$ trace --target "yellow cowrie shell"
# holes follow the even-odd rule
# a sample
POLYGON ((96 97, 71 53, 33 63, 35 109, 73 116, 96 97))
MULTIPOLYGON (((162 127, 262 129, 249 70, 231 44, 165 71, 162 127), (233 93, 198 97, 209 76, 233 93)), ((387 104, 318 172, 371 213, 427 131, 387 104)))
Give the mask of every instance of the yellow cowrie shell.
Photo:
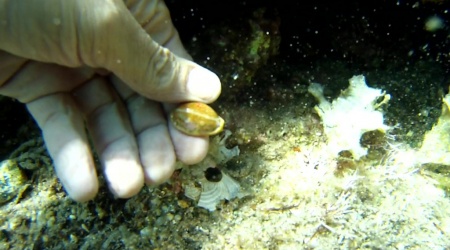
POLYGON ((223 129, 224 125, 224 121, 211 107, 206 104, 198 102, 190 102, 182 104, 172 111, 170 115, 170 120, 174 127, 180 131, 188 135, 195 136, 207 136, 214 135, 220 133, 223 129))

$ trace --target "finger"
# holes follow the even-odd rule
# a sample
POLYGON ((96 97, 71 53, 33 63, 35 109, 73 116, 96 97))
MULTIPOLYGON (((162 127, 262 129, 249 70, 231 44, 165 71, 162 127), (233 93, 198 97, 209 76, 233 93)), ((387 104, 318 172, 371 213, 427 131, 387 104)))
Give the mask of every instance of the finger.
POLYGON ((160 184, 170 178, 174 170, 176 159, 173 146, 167 127, 167 122, 161 108, 160 104, 138 95, 134 95, 127 99, 128 108, 130 111, 130 115, 139 146, 141 155, 141 161, 144 167, 146 180, 146 184, 160 184))
POLYGON ((55 167, 56 173, 68 194, 73 199, 79 201, 86 201, 94 198, 98 190, 98 182, 94 162, 90 150, 86 134, 84 129, 83 118, 72 99, 68 94, 52 94, 27 103, 28 109, 35 119, 42 131, 44 140, 55 167))
MULTIPOLYGON (((220 81, 216 75, 210 71, 193 62, 174 55, 168 49, 164 48, 154 41, 140 25, 122 2, 117 1, 115 7, 103 6, 102 12, 91 20, 99 24, 95 30, 90 30, 90 26, 81 26, 80 35, 89 34, 93 37, 83 37, 79 41, 79 53, 84 63, 94 67, 103 67, 113 72, 136 92, 153 100, 164 102, 201 101, 209 103, 216 100, 221 90, 220 81), (93 50, 92 44, 98 44, 98 49, 93 50)), ((163 8, 157 8, 149 22, 171 19, 167 11, 159 12, 163 8)), ((173 26, 157 21, 156 26, 162 26, 174 31, 173 26)), ((88 9, 87 5, 82 9, 88 9)))
POLYGON ((175 151, 178 159, 185 164, 190 165, 198 163, 205 158, 208 152, 209 142, 209 137, 195 137, 186 135, 182 133, 176 129, 169 123, 169 129, 173 144, 175 145, 175 151))
MULTIPOLYGON (((127 41, 119 39, 110 39, 110 41, 119 44, 111 46, 118 48, 114 51, 106 52, 110 55, 110 59, 106 60, 104 66, 115 74, 135 91, 145 96, 150 99, 162 102, 173 102, 198 101, 210 103, 217 99, 221 91, 220 80, 215 74, 208 70, 193 62, 177 56, 172 53, 167 49, 162 47, 155 42, 147 35, 141 35, 138 37, 131 37, 130 39, 135 41, 136 45, 130 46, 126 45, 127 41)), ((121 34, 116 37, 130 37, 132 34, 121 34)))
POLYGON ((88 82, 78 89, 74 91, 74 96, 82 111, 86 115, 87 123, 94 144, 101 161, 106 180, 109 188, 114 195, 121 198, 128 198, 138 193, 144 184, 144 174, 140 163, 137 144, 134 138, 134 134, 126 111, 120 99, 105 81, 104 78, 97 77, 88 82))
POLYGON ((15 98, 23 103, 27 103, 38 98, 55 93, 69 92, 77 86, 93 76, 94 70, 87 68, 78 68, 76 69, 63 67, 58 65, 42 63, 31 61, 0 51, 0 94, 15 98))
POLYGON ((0 93, 17 99, 22 102, 28 103, 27 107, 41 128, 44 140, 55 167, 56 172, 69 196, 78 201, 84 201, 92 199, 96 195, 98 188, 98 183, 95 168, 84 129, 83 118, 70 96, 58 92, 70 91, 74 86, 84 81, 90 77, 90 73, 82 69, 67 69, 57 65, 26 61, 3 51, 0 55, 0 61, 2 72, 0 93))
MULTIPOLYGON (((124 2, 132 14, 139 23, 142 28, 149 34, 154 41, 165 48, 169 49, 174 54, 182 58, 192 61, 192 57, 188 54, 183 45, 179 36, 179 35, 172 22, 169 11, 163 1, 145 0, 141 1, 129 0, 124 2)), ((220 92, 220 83, 215 79, 205 80, 206 84, 198 83, 201 90, 192 91, 197 92, 203 91, 212 94, 216 92, 213 85, 209 86, 207 85, 215 82, 219 84, 219 94, 220 92)), ((196 81, 194 76, 191 81, 196 81)), ((171 100, 163 100, 167 102, 171 100)))
POLYGON ((125 3, 132 14, 141 26, 152 38, 156 42, 169 50, 176 55, 192 61, 192 57, 187 53, 173 24, 168 9, 163 1, 147 0, 127 0, 125 3))
POLYGON ((4 84, 10 79, 26 64, 28 60, 24 58, 18 57, 3 51, 0 51, 0 87, 4 84))
POLYGON ((159 103, 149 100, 146 98, 138 95, 130 89, 118 79, 113 77, 112 80, 116 89, 121 97, 125 100, 129 113, 132 126, 137 139, 140 155, 141 162, 144 168, 145 182, 148 184, 160 184, 170 178, 174 170, 176 159, 172 142, 167 127, 167 121, 159 103))
MULTIPOLYGON (((147 172, 147 183, 159 183, 166 180, 163 178, 156 178, 156 176, 165 176, 161 173, 169 174, 173 171, 173 167, 168 167, 172 162, 171 158, 173 154, 167 154, 175 150, 176 158, 182 162, 189 165, 200 162, 206 155, 208 151, 209 141, 209 137, 195 137, 189 136, 178 131, 169 123, 167 123, 166 114, 170 112, 176 105, 165 104, 161 113, 160 106, 142 97, 139 97, 118 79, 113 76, 111 79, 122 98, 127 100, 130 115, 135 132, 138 136, 138 141, 142 140, 143 143, 149 143, 145 146, 140 144, 141 160, 147 172), (157 151, 149 150, 153 144, 163 143, 168 146, 168 141, 172 141, 173 148, 161 150, 162 154, 157 151), (154 139, 144 139, 140 138, 140 132, 150 128, 154 131, 148 133, 153 133, 159 136, 150 136, 154 139), (148 159, 161 159, 159 164, 152 163, 152 161, 147 161, 143 159, 142 155, 148 155, 148 159), (148 171, 158 171, 157 174, 148 171), (167 134, 167 125, 169 129, 167 134)), ((162 148, 161 145, 155 148, 162 148)))

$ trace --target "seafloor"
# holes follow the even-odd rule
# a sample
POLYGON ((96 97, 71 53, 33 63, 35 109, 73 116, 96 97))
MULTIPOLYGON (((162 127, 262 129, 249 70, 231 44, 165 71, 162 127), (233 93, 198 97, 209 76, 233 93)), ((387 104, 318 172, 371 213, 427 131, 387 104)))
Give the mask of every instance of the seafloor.
POLYGON ((271 3, 251 2, 198 6, 195 1, 167 1, 182 38, 196 61, 217 73, 223 81, 223 94, 213 106, 224 119, 231 136, 223 141, 223 133, 211 138, 211 153, 204 162, 178 170, 169 182, 157 187, 145 187, 137 196, 127 200, 114 199, 103 184, 96 199, 87 203, 77 203, 68 198, 55 175, 38 129, 21 104, 6 98, 1 99, 2 138, 0 155, 10 165, 1 168, 0 183, 0 249, 450 249, 450 165, 449 112, 442 98, 449 92, 450 38, 448 1, 429 1, 414 2, 391 1, 364 1, 364 6, 355 1, 329 3, 271 3), (326 100, 333 101, 348 85, 348 78, 363 74, 369 86, 384 90, 391 98, 388 103, 378 107, 389 130, 367 132, 361 135, 360 143, 368 154, 356 160, 348 150, 332 156, 327 150, 329 139, 325 133, 322 120, 314 108, 318 103, 308 91, 309 83, 314 82, 324 85, 326 100), (193 193, 201 193, 205 180, 201 175, 212 161, 219 162, 218 167, 241 186, 238 198, 221 201, 214 212, 198 206, 193 193), (431 144, 440 157, 428 158, 422 154, 425 135, 438 125, 438 118, 443 130, 431 144), (239 147, 240 154, 230 159, 218 156, 220 149, 239 147), (425 26, 428 19, 435 15, 444 23, 434 31, 425 26))

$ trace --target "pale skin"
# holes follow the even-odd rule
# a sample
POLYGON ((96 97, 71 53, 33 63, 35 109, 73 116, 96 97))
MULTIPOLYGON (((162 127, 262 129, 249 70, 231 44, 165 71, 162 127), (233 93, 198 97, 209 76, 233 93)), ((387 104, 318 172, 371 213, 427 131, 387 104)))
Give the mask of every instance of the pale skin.
POLYGON ((76 201, 86 201, 95 198, 99 186, 92 152, 88 139, 92 140, 110 191, 118 198, 128 198, 138 193, 145 184, 159 184, 171 177, 177 159, 187 164, 197 163, 205 157, 208 149, 208 138, 187 136, 173 128, 167 121, 167 114, 175 103, 188 101, 213 102, 221 92, 220 81, 215 74, 193 62, 183 46, 171 21, 169 12, 162 1, 154 0, 107 1, 77 0, 38 0, 34 1, 0 0, 0 94, 12 97, 25 104, 41 129, 46 146, 54 164, 56 173, 69 196, 76 201))

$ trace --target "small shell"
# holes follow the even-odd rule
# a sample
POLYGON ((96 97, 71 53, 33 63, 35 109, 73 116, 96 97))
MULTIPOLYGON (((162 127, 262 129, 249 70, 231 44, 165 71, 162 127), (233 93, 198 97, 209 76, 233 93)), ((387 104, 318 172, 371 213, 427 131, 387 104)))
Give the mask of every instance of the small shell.
POLYGON ((224 124, 224 120, 209 106, 203 103, 197 102, 191 102, 189 103, 185 103, 179 106, 173 110, 170 116, 170 120, 175 128, 184 133, 188 135, 195 136, 207 136, 214 135, 219 133, 223 130, 224 124))
POLYGON ((216 182, 212 182, 208 181, 202 182, 202 191, 197 205, 206 209, 210 211, 215 211, 217 204, 219 204, 221 200, 231 200, 240 196, 241 196, 239 183, 237 182, 229 176, 222 172, 222 177, 220 181, 216 182))

